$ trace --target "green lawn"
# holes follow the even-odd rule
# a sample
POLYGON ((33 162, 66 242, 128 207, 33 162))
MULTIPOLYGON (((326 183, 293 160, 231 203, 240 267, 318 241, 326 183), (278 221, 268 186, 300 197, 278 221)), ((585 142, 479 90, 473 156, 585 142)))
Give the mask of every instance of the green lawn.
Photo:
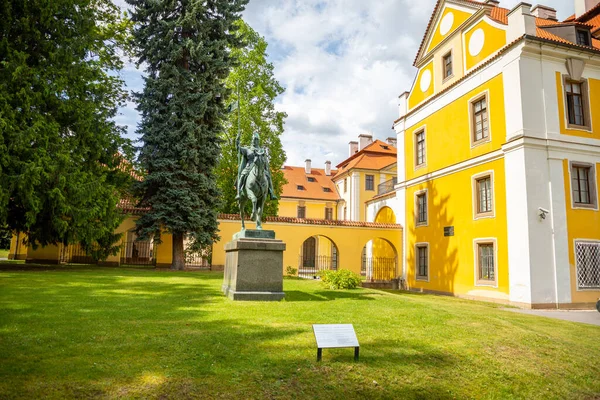
POLYGON ((3 258, 8 258, 9 250, 10 249, 0 249, 0 259, 3 258))
POLYGON ((427 295, 382 292, 374 290, 328 291, 313 281, 285 279, 286 300, 278 303, 232 302, 219 293, 223 275, 211 273, 179 273, 95 267, 22 270, 28 266, 4 264, 0 273, 0 398, 209 398, 262 399, 323 398, 348 399, 457 398, 592 399, 600 394, 600 327, 511 313, 491 304, 427 295), (317 364, 312 323, 353 323, 361 345, 360 362, 354 362, 352 349, 324 350, 323 361, 317 364))

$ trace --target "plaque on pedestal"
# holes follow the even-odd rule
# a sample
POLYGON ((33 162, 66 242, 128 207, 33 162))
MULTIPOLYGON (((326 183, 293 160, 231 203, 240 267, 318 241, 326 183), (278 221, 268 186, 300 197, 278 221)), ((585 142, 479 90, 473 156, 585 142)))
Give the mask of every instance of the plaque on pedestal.
POLYGON ((222 290, 231 300, 266 301, 279 301, 284 298, 283 285, 283 252, 287 246, 283 242, 274 238, 274 231, 260 231, 246 230, 234 235, 234 239, 225 245, 226 257, 224 276, 222 290), (273 238, 260 238, 252 237, 253 232, 263 232, 259 235, 272 236, 273 238))

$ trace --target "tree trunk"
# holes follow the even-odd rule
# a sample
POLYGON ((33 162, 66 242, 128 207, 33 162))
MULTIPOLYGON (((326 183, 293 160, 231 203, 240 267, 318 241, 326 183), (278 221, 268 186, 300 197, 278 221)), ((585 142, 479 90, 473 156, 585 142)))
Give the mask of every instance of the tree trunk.
POLYGON ((172 253, 172 261, 171 270, 184 270, 185 265, 184 248, 184 234, 180 233, 173 233, 172 236, 173 240, 172 253))

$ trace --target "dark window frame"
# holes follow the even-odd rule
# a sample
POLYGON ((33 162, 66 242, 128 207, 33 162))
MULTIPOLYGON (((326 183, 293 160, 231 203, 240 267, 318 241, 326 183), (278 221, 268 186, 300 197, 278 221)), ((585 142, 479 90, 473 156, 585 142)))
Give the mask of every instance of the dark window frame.
POLYGON ((420 191, 415 194, 416 198, 415 197, 416 216, 415 221, 417 226, 422 226, 428 224, 428 195, 427 191, 420 191))
POLYGON ((573 129, 582 129, 587 130, 591 129, 591 124, 590 109, 588 93, 588 83, 586 79, 578 80, 573 80, 566 74, 563 81, 565 110, 567 127, 573 129), (573 91, 574 84, 579 87, 579 93, 573 91), (580 115, 576 112, 580 110, 580 115), (580 117, 580 122, 576 119, 580 117))
POLYGON ((415 147, 415 168, 421 167, 426 165, 426 134, 425 129, 421 129, 416 131, 414 135, 415 147))
POLYGON ((416 280, 429 280, 429 243, 419 243, 415 245, 416 252, 415 250, 415 272, 416 280))
POLYGON ((325 220, 333 220, 333 208, 331 207, 326 207, 325 210, 325 220))
POLYGON ((375 182, 375 176, 373 175, 366 174, 365 177, 365 190, 374 191, 375 189, 374 180, 375 182))
POLYGON ((590 41, 590 36, 589 31, 581 29, 577 29, 576 32, 576 41, 578 45, 587 46, 591 46, 590 41))
POLYGON ((479 217, 494 216, 494 181, 492 173, 489 173, 484 173, 473 177, 474 181, 474 201, 475 217, 479 217), (482 190, 487 188, 482 188, 482 183, 489 181, 489 184, 486 191, 484 204, 482 204, 482 190))
POLYGON ((596 169, 594 164, 581 162, 572 161, 569 166, 570 170, 571 200, 573 208, 596 209, 598 208, 597 198, 596 169), (587 202, 581 202, 584 192, 587 196, 587 202), (585 186, 582 188, 582 181, 584 181, 585 186), (585 178, 583 178, 583 171, 585 171, 585 178))
POLYGON ((306 217, 306 206, 297 206, 297 218, 305 219, 306 217))
POLYGON ((453 57, 452 50, 449 51, 449 52, 445 54, 442 58, 443 74, 443 81, 444 81, 454 76, 453 71, 453 57))
POLYGON ((471 141, 473 145, 477 145, 481 143, 485 143, 490 141, 489 101, 487 93, 478 97, 471 101, 470 105, 471 109, 471 128, 472 130, 471 141), (481 137, 478 138, 479 135, 477 126, 479 121, 481 125, 481 137), (479 104, 480 109, 476 110, 479 104))

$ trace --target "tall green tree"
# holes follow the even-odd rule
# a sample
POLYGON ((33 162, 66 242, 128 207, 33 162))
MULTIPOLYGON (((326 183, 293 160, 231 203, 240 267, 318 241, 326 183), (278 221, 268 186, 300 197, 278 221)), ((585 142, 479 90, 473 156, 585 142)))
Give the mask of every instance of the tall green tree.
MULTIPOLYGON (((227 88, 231 90, 233 103, 238 105, 238 110, 230 113, 226 129, 223 134, 222 154, 219 160, 218 175, 218 184, 223 196, 222 213, 239 213, 238 205, 236 201, 237 153, 235 142, 238 129, 238 117, 243 143, 249 144, 253 132, 259 132, 263 146, 268 148, 273 185, 277 196, 281 195, 285 181, 284 175, 281 169, 286 159, 280 138, 283 133, 286 113, 275 110, 274 103, 277 96, 283 93, 284 89, 274 77, 274 66, 267 61, 267 41, 242 20, 239 20, 237 33, 245 46, 231 52, 238 59, 238 63, 227 78, 227 88)), ((265 215, 278 215, 278 201, 268 200, 265 207, 265 215)))
POLYGON ((173 269, 184 269, 184 238, 188 235, 195 250, 210 244, 217 238, 219 195, 216 183, 215 170, 220 152, 220 136, 226 116, 226 105, 230 94, 224 83, 235 62, 231 50, 242 45, 234 30, 247 0, 126 0, 133 7, 134 45, 140 63, 146 66, 145 86, 143 92, 137 95, 138 107, 142 117, 139 128, 142 144, 139 155, 140 166, 148 173, 139 186, 143 206, 150 206, 150 211, 139 219, 137 227, 141 237, 157 236, 164 229, 173 235, 173 269))
POLYGON ((34 245, 81 242, 88 248, 97 242, 105 249, 99 256, 104 257, 117 250, 112 244, 117 237, 112 233, 124 217, 115 207, 128 183, 128 176, 122 169, 123 153, 131 154, 130 145, 122 136, 123 130, 113 120, 118 108, 126 98, 123 83, 113 72, 123 67, 118 51, 126 44, 130 23, 110 0, 0 0, 0 226, 6 225, 10 230, 26 232, 34 245))

